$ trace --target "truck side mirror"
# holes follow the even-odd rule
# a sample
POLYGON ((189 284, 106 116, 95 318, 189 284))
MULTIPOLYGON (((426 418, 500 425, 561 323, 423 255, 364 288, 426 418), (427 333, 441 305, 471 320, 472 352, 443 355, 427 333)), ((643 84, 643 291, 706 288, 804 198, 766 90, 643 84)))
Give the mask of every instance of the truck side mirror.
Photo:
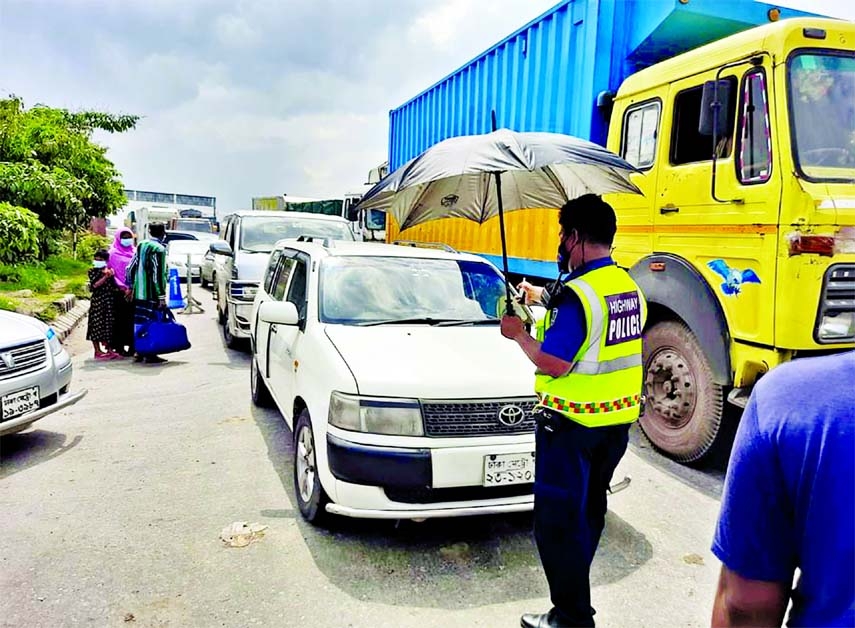
POLYGON ((719 80, 717 91, 715 81, 708 81, 704 84, 701 103, 698 130, 699 134, 706 136, 711 136, 715 133, 719 136, 729 134, 732 125, 731 112, 729 106, 731 95, 731 83, 726 80, 719 80))

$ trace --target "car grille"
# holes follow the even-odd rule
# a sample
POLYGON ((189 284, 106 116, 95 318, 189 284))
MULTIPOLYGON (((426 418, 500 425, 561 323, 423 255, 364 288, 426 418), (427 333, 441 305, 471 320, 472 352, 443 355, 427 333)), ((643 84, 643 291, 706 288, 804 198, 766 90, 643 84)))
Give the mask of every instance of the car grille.
POLYGON ((10 377, 35 371, 42 367, 48 358, 46 342, 40 340, 9 348, 0 349, 0 379, 5 379, 10 377))
POLYGON ((529 433, 534 431, 535 421, 531 413, 536 403, 536 397, 527 397, 493 400, 471 401, 448 401, 426 400, 422 401, 422 410, 424 418, 426 435, 436 437, 475 436, 529 433), (507 424, 500 421, 500 411, 509 406, 515 406, 524 412, 522 420, 516 423, 507 424))
POLYGON ((433 488, 420 488, 416 489, 408 488, 387 487, 383 490, 389 500, 394 502, 412 504, 429 504, 473 501, 495 499, 501 499, 533 495, 533 483, 506 486, 490 487, 473 486, 467 487, 433 488))

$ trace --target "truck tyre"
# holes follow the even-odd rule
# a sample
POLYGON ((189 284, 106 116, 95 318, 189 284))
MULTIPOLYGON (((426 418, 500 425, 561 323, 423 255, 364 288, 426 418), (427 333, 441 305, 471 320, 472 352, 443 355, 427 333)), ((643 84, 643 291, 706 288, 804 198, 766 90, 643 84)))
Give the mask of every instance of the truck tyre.
POLYGON ((714 382, 711 368, 695 336, 685 324, 679 321, 663 321, 654 325, 645 333, 643 343, 644 389, 645 398, 644 411, 639 420, 641 429, 653 446, 675 460, 686 463, 698 462, 710 455, 718 444, 721 428, 724 402, 722 386, 714 382))
POLYGON ((250 372, 251 398, 254 405, 258 407, 272 407, 272 398, 268 388, 261 375, 257 363, 257 359, 254 354, 251 359, 250 372))
POLYGON ((321 485, 317 468, 317 460, 314 437, 308 410, 304 409, 298 416, 294 429, 294 460, 293 471, 295 496, 301 514, 306 521, 316 525, 322 524, 327 515, 325 507, 329 499, 321 485))

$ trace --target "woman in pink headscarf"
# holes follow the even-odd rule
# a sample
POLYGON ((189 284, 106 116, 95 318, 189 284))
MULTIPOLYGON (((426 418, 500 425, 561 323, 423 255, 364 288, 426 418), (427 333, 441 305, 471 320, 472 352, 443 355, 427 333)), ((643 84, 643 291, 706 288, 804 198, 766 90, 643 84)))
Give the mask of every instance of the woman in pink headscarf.
POLYGON ((126 227, 122 227, 115 234, 114 241, 109 250, 108 268, 114 269, 114 278, 117 288, 115 292, 113 338, 111 345, 113 350, 125 356, 133 356, 133 315, 134 311, 131 288, 126 279, 126 271, 135 253, 134 239, 132 231, 126 227))

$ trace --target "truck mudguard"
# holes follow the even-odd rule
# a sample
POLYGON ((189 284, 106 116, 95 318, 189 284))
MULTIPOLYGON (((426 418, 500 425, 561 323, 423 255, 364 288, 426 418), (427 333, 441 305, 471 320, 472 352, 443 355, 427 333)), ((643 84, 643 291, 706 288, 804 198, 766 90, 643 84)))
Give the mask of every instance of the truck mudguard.
POLYGON ((730 360, 730 335, 722 307, 708 284, 698 271, 682 258, 668 254, 654 254, 640 259, 630 270, 630 274, 639 286, 650 304, 657 304, 673 312, 686 324, 697 338, 709 362, 716 383, 724 386, 732 384, 732 376, 730 360))

